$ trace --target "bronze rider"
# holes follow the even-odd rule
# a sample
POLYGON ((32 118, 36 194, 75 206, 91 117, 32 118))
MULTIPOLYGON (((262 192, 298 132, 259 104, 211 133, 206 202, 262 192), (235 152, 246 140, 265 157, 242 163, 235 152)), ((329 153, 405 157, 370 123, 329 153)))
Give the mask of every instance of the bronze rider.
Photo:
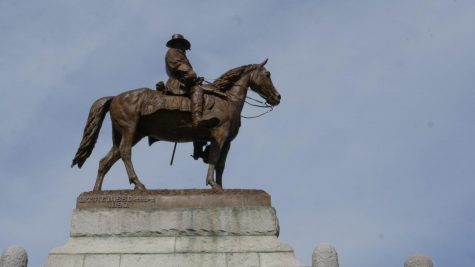
POLYGON ((203 80, 203 78, 197 76, 186 56, 186 50, 190 50, 191 46, 190 42, 184 38, 182 34, 174 34, 171 40, 168 41, 166 45, 169 49, 167 52, 165 61, 166 63, 166 70, 169 77, 168 81, 166 82, 166 86, 171 90, 176 92, 180 91, 187 94, 190 98, 191 105, 192 123, 193 127, 197 127, 200 123, 202 119, 203 109, 203 91, 199 85, 203 80))
MULTIPOLYGON (((169 77, 166 84, 169 90, 176 92, 181 92, 188 95, 190 99, 190 104, 192 124, 193 127, 204 126, 202 122, 203 110, 203 90, 198 86, 202 83, 203 78, 197 76, 186 56, 186 50, 191 50, 191 43, 180 34, 173 34, 172 38, 165 44, 169 49, 167 52, 165 60, 166 64, 166 70, 169 77)), ((194 159, 198 159, 200 157, 204 157, 204 153, 202 149, 206 142, 194 142, 194 159)))

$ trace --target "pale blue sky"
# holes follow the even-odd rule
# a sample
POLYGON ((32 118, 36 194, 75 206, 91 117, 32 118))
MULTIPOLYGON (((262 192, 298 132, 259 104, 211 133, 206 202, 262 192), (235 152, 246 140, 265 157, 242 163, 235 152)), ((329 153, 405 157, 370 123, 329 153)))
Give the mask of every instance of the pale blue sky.
MULTIPOLYGON (((165 43, 175 31, 183 34, 193 43, 189 58, 198 74, 211 79, 233 67, 269 59, 267 66, 282 97, 282 103, 271 113, 258 119, 243 121, 240 134, 232 144, 223 184, 228 188, 260 188, 270 193, 280 219, 281 239, 294 247, 299 260, 309 265, 313 248, 321 242, 330 242, 338 249, 341 267, 399 267, 411 253, 421 252, 431 257, 437 266, 473 267, 475 263, 475 52, 475 1, 443 0, 273 1, 38 1, 4 0, 0 2, 0 120, 2 127, 0 136, 0 250, 11 244, 23 245, 29 252, 31 266, 42 266, 51 248, 64 244, 68 238, 71 213, 78 193, 92 189, 99 159, 107 152, 111 144, 110 123, 107 117, 93 154, 82 169, 69 169, 70 163, 79 143, 90 106, 95 99, 139 87, 153 87, 156 81, 166 78, 164 67, 165 43)), ((168 166, 173 144, 159 143, 150 148, 143 141, 133 149, 134 163, 139 176, 148 188, 203 188, 206 165, 190 159, 191 145, 179 145, 173 168, 168 166)), ((129 188, 123 164, 118 162, 105 179, 104 189, 129 188)), ((257 114, 260 110, 246 108, 244 114, 257 114)))

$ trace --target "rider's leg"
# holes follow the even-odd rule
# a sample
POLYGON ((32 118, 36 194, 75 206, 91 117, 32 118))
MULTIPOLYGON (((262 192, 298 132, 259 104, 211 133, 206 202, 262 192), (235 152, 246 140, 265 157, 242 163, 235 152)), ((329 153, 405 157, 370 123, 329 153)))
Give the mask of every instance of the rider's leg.
POLYGON ((190 97, 191 107, 192 123, 193 127, 197 127, 200 123, 202 119, 203 111, 203 90, 198 86, 193 86, 190 91, 191 95, 190 97))
POLYGON ((219 124, 219 119, 215 117, 207 118, 203 118, 204 100, 204 90, 199 86, 193 86, 190 90, 190 95, 192 122, 192 126, 195 127, 201 126, 209 128, 214 127, 219 124))

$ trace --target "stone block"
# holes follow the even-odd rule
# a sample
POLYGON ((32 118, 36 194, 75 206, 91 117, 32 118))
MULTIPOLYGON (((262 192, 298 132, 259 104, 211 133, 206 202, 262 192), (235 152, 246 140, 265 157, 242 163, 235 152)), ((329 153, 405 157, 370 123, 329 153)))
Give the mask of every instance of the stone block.
POLYGON ((174 264, 174 254, 125 254, 127 255, 122 255, 121 260, 120 267, 150 267, 154 266, 167 267, 172 266, 176 267, 177 266, 172 264, 174 264))
POLYGON ((71 238, 65 245, 53 249, 50 254, 107 254, 113 253, 116 254, 139 253, 174 253, 175 249, 175 237, 107 237, 103 238, 99 237, 77 237, 75 238, 71 238))
POLYGON ((105 254, 101 255, 96 255, 92 254, 90 255, 86 255, 84 260, 84 264, 83 267, 119 267, 120 263, 120 255, 109 255, 105 254))
POLYGON ((201 267, 222 266, 226 266, 226 258, 224 253, 184 253, 182 254, 178 252, 175 256, 175 261, 174 266, 193 267, 201 267))
POLYGON ((301 264, 298 260, 297 261, 293 252, 288 252, 280 253, 282 252, 278 253, 259 253, 260 263, 260 267, 302 267, 305 265, 301 264))
POLYGON ((234 236, 210 237, 201 236, 197 237, 176 237, 175 253, 194 253, 201 252, 205 253, 224 252, 242 252, 240 253, 249 252, 293 252, 292 247, 280 241, 274 236, 234 236))
POLYGON ((130 237, 153 236, 220 236, 231 235, 235 236, 244 235, 277 235, 279 229, 275 210, 271 207, 239 207, 196 209, 76 209, 73 213, 71 228, 71 237, 78 237, 99 236, 103 237, 112 236, 130 237))
POLYGON ((226 253, 226 267, 256 267, 260 266, 258 253, 226 253))
POLYGON ((123 255, 121 261, 120 267, 149 267, 153 266, 168 267, 195 267, 226 266, 226 258, 224 253, 201 254, 197 253, 195 254, 144 254, 140 255, 140 254, 123 255))
POLYGON ((48 257, 47 264, 43 267, 83 267, 84 259, 85 256, 80 254, 72 255, 71 254, 59 255, 50 254, 48 257))
POLYGON ((115 190, 96 192, 85 192, 80 194, 77 199, 76 209, 103 208, 162 208, 205 208, 228 207, 257 206, 271 206, 271 198, 265 191, 259 190, 237 189, 227 189, 220 193, 213 190, 203 189, 188 189, 184 190, 148 190, 143 192, 132 190, 115 190))

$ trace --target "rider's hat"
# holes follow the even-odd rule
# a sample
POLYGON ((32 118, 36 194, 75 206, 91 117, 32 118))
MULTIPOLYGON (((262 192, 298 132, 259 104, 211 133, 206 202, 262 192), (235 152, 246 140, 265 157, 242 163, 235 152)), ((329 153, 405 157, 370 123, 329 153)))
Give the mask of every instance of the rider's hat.
POLYGON ((188 40, 184 38, 182 34, 173 34, 171 40, 169 40, 166 44, 166 46, 170 48, 174 47, 178 44, 182 44, 184 45, 186 50, 190 50, 191 46, 191 44, 188 40))

